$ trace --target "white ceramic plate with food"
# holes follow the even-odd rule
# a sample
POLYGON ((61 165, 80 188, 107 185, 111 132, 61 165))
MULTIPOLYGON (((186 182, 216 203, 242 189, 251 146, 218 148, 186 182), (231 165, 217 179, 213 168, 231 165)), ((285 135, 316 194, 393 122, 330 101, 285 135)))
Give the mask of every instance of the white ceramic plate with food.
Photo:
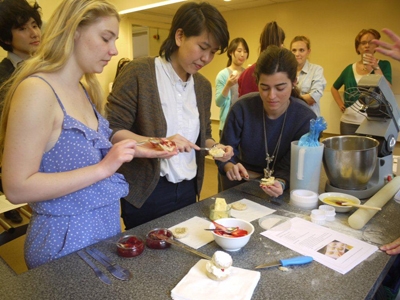
POLYGON ((348 212, 353 209, 353 206, 349 206, 341 205, 338 203, 344 202, 348 202, 360 205, 361 201, 356 197, 348 194, 335 192, 328 192, 319 195, 319 200, 325 204, 329 205, 333 207, 334 207, 336 212, 348 212))

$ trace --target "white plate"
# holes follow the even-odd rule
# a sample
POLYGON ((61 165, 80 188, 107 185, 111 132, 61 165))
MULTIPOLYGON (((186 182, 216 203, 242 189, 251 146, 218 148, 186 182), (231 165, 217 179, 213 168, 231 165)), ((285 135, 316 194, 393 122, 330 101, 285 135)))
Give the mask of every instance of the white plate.
MULTIPOLYGON (((354 208, 355 207, 349 206, 345 206, 335 205, 329 202, 326 202, 325 199, 329 197, 333 197, 344 198, 348 199, 349 202, 352 202, 356 204, 360 204, 362 202, 356 197, 348 194, 335 192, 328 192, 319 195, 319 200, 325 204, 334 207, 336 212, 348 212, 354 208)), ((339 200, 344 200, 342 199, 341 199, 339 200)))

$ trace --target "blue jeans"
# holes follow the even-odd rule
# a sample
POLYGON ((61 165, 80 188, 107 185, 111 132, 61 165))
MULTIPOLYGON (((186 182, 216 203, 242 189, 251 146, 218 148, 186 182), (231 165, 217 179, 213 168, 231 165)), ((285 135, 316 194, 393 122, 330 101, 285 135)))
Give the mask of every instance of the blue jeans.
POLYGON ((121 208, 122 212, 121 216, 123 219, 126 231, 127 230, 177 210, 196 202, 196 178, 189 180, 185 180, 179 183, 170 183, 165 177, 161 177, 155 189, 145 202, 141 208, 137 208, 124 199, 121 199, 121 208))

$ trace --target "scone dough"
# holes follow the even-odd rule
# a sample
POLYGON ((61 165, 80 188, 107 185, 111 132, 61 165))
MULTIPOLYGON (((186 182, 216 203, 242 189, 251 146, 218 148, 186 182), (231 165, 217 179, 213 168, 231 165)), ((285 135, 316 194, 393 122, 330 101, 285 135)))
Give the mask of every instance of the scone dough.
POLYGON ((175 227, 172 231, 173 235, 176 239, 180 239, 186 237, 188 235, 189 231, 187 227, 175 227))
POLYGON ((209 150, 209 154, 214 157, 224 157, 222 156, 226 153, 225 152, 223 149, 215 147, 214 147, 209 150))
POLYGON ((232 204, 231 203, 231 207, 236 210, 243 211, 241 210, 245 210, 247 209, 247 205, 241 202, 236 202, 232 204))
POLYGON ((272 177, 272 176, 268 178, 262 178, 261 181, 261 185, 264 186, 269 186, 273 185, 275 181, 275 177, 272 177))

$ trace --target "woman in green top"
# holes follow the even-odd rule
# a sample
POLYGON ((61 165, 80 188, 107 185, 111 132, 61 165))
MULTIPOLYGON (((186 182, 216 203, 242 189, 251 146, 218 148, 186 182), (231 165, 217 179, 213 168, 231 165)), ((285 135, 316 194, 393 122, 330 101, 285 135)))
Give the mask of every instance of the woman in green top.
POLYGON ((332 94, 335 100, 343 114, 340 120, 340 134, 345 135, 354 134, 362 122, 365 118, 365 114, 362 114, 359 110, 361 105, 358 101, 359 95, 354 88, 357 87, 359 81, 364 75, 372 74, 383 75, 390 85, 392 80, 392 75, 390 62, 384 60, 380 60, 374 57, 375 49, 377 46, 370 42, 374 39, 380 39, 380 33, 374 29, 363 29, 357 35, 355 39, 355 50, 360 56, 360 60, 346 67, 334 83, 331 89, 332 94), (339 93, 339 89, 344 85, 344 101, 339 93))

